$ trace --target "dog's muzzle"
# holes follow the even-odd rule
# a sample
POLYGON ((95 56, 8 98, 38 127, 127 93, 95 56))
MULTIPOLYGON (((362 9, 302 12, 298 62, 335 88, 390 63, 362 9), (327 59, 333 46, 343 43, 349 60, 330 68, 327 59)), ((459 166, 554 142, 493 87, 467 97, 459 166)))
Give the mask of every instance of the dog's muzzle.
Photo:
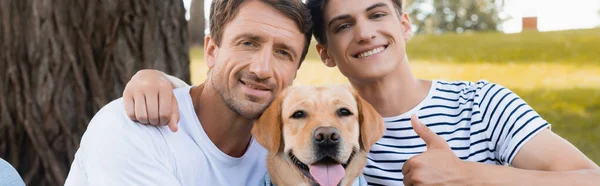
POLYGON ((327 157, 337 157, 339 152, 339 147, 342 140, 339 132, 336 128, 332 127, 318 127, 314 132, 312 141, 314 145, 317 159, 321 159, 327 157))

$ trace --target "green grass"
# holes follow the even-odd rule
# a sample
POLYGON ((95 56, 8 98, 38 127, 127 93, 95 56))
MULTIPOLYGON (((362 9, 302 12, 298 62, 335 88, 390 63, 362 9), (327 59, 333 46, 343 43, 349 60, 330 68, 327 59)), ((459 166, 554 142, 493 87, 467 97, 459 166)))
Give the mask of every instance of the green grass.
POLYGON ((407 51, 409 58, 421 60, 453 62, 498 63, 542 61, 548 63, 587 63, 600 64, 600 29, 587 29, 585 30, 579 30, 537 33, 539 32, 527 32, 516 34, 490 33, 462 34, 430 35, 419 36, 415 37, 407 43, 407 51))
MULTIPOLYGON (((484 79, 506 86, 523 98, 529 104, 545 119, 552 124, 552 130, 572 143, 599 165, 600 162, 600 29, 587 29, 544 33, 530 32, 515 34, 489 33, 433 35, 417 35, 407 43, 407 51, 413 72, 417 77, 425 79, 465 80, 474 81, 484 79)), ((321 64, 315 50, 313 41, 306 60, 300 69, 294 84, 320 85, 325 84, 342 84, 348 82, 336 68, 328 68, 321 64)), ((206 70, 201 49, 196 48, 191 50, 192 83, 197 84, 206 79, 206 70)))

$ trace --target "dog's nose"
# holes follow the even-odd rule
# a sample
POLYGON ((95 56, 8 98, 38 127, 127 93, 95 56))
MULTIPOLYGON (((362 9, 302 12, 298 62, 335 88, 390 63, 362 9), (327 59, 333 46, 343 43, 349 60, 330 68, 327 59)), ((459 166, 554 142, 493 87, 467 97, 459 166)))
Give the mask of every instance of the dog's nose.
POLYGON ((332 127, 318 127, 314 132, 314 134, 313 139, 316 144, 321 145, 333 145, 337 144, 340 140, 340 137, 339 132, 336 128, 332 127))

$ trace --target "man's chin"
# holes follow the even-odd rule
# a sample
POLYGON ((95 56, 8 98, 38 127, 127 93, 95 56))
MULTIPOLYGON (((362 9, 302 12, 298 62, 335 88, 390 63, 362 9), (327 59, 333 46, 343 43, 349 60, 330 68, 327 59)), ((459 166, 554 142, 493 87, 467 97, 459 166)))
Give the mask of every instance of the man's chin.
POLYGON ((258 119, 268 106, 268 104, 264 104, 252 102, 248 104, 243 104, 243 106, 241 107, 235 108, 235 111, 241 116, 247 119, 258 119))

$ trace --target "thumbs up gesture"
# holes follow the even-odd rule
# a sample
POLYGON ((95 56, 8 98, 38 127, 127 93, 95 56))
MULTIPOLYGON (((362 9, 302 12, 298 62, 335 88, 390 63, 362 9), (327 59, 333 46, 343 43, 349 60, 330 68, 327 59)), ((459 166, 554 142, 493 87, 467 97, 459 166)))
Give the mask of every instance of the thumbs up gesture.
POLYGON ((465 181, 469 179, 469 175, 470 171, 468 165, 457 157, 453 152, 445 139, 439 136, 418 120, 418 119, 414 114, 411 118, 411 122, 415 132, 424 140, 427 146, 427 151, 415 156, 406 161, 402 168, 402 173, 404 177, 403 183, 408 186, 417 185, 464 185, 465 181))

